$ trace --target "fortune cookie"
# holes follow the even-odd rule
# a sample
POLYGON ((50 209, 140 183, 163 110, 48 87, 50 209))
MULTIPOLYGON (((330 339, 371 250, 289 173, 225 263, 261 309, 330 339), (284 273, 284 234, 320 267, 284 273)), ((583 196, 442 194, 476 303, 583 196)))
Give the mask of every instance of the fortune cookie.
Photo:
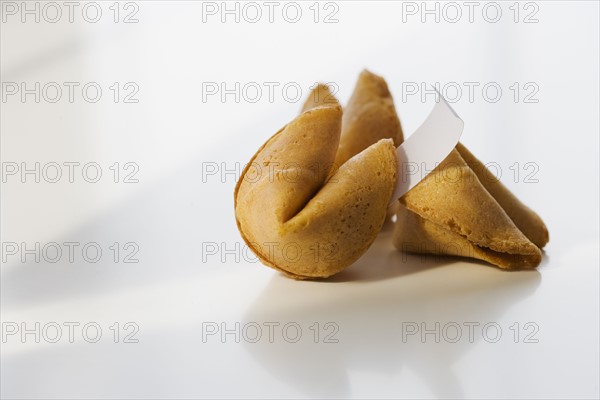
POLYGON ((234 201, 237 226, 245 242, 264 264, 297 279, 324 278, 339 272, 357 260, 371 245, 383 225, 391 195, 395 186, 397 166, 395 140, 402 140, 399 123, 384 81, 371 73, 363 72, 344 116, 338 103, 325 84, 315 88, 305 103, 301 114, 271 137, 255 154, 244 170, 235 188, 234 201), (361 131, 366 140, 358 142, 361 131), (377 115, 385 117, 384 123, 377 115))
POLYGON ((394 244, 399 250, 412 253, 424 253, 459 256, 480 259, 505 269, 535 268, 540 264, 542 256, 540 249, 548 242, 548 232, 541 218, 517 199, 487 168, 459 143, 446 159, 433 171, 400 199, 393 238, 394 244))

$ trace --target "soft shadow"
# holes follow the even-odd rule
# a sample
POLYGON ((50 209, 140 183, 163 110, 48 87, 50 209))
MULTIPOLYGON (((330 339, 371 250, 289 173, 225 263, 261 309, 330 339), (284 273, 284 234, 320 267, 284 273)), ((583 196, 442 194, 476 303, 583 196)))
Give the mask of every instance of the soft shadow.
POLYGON ((325 282, 366 282, 383 280, 408 275, 425 271, 449 264, 455 263, 460 260, 455 257, 420 255, 414 255, 400 252, 396 250, 392 244, 392 224, 386 222, 377 239, 369 249, 366 254, 349 267, 341 272, 322 281, 325 282))
MULTIPOLYGON (((383 379, 394 379, 405 367, 420 377, 435 397, 464 397, 460 378, 454 371, 454 365, 467 351, 484 340, 481 334, 474 336, 474 344, 467 339, 467 327, 463 326, 463 338, 454 344, 442 338, 438 344, 431 334, 423 344, 418 334, 403 339, 404 324, 415 323, 433 329, 437 321, 442 326, 448 323, 478 322, 482 326, 489 322, 501 322, 501 317, 508 309, 533 293, 540 284, 541 276, 536 270, 512 273, 454 258, 428 258, 404 255, 392 249, 385 230, 368 253, 339 278, 329 281, 295 281, 276 274, 259 298, 251 305, 245 317, 245 323, 278 322, 282 328, 286 323, 295 322, 302 327, 303 338, 295 343, 288 343, 279 336, 271 343, 265 340, 244 345, 253 358, 276 378, 293 386, 306 395, 315 398, 348 396, 353 392, 349 374, 359 372, 380 374, 383 379), (335 325, 340 329, 332 338, 340 339, 338 343, 325 343, 325 334, 334 332, 335 325), (314 334, 315 321, 319 323, 319 336, 316 344, 314 334), (326 322, 332 322, 328 329, 324 329, 326 322)), ((402 389, 399 384, 395 397, 402 397, 402 389)))

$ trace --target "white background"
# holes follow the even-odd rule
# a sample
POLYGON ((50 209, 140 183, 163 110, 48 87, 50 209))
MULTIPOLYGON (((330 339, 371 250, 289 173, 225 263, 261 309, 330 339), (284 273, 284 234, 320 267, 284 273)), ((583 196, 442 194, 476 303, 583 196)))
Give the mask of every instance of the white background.
POLYGON ((99 2, 103 14, 97 24, 85 21, 80 3, 70 24, 65 5, 58 23, 6 13, 3 1, 1 36, 1 157, 3 167, 68 162, 99 163, 103 176, 98 183, 87 183, 78 168, 71 184, 66 166, 58 184, 19 173, 3 177, 1 200, 2 267, 1 272, 1 316, 4 332, 12 327, 32 329, 40 322, 38 344, 34 334, 2 336, 1 395, 8 398, 339 397, 598 398, 598 387, 599 9, 597 1, 520 3, 517 23, 513 2, 499 2, 502 15, 497 23, 486 22, 479 2, 470 23, 467 6, 457 2, 463 18, 451 24, 456 12, 439 2, 440 22, 432 15, 408 14, 406 3, 352 1, 321 5, 317 24, 311 2, 301 3, 302 17, 296 24, 285 20, 280 3, 269 23, 266 4, 260 3, 263 18, 255 24, 233 15, 204 15, 202 2, 136 1, 137 10, 122 3, 117 24, 110 2, 99 2), (340 100, 345 103, 362 68, 381 74, 389 82, 406 137, 418 127, 435 103, 432 95, 408 94, 408 86, 439 84, 454 98, 457 84, 464 91, 452 106, 466 123, 462 140, 482 161, 497 163, 503 182, 546 220, 551 238, 538 271, 505 272, 482 263, 450 258, 407 256, 394 250, 388 225, 364 258, 330 281, 296 283, 261 265, 245 249, 235 226, 232 195, 237 176, 223 169, 241 168, 268 137, 297 114, 312 84, 319 81, 336 83, 340 100), (58 102, 6 94, 6 84, 25 82, 30 89, 38 82, 80 82, 72 104, 65 88, 58 102), (203 97, 203 83, 227 84, 278 82, 271 102, 266 87, 257 103, 232 95, 203 97), (209 324, 227 328, 262 326, 262 338, 255 344, 233 334, 202 336, 209 324), (57 242, 65 253, 57 263, 22 253, 22 242, 28 249, 57 242), (103 88, 101 100, 91 104, 81 96, 81 87, 91 81, 103 88), (96 243, 104 250, 98 263, 85 262, 80 251, 85 243, 96 243), (98 343, 88 343, 81 330, 87 322, 103 328, 98 343), (288 322, 302 328, 298 343, 288 343, 280 330, 288 322), (123 85, 129 81, 138 85, 137 103, 123 103, 123 85), (497 103, 483 96, 481 88, 490 81, 503 89, 497 103), (434 334, 405 336, 407 325, 434 330, 439 322, 439 344, 434 334), (137 183, 123 183, 126 162, 138 164, 137 183), (302 89, 302 98, 284 97, 281 88, 292 81, 302 89), (123 263, 129 241, 138 246, 137 263, 123 263), (136 324, 135 343, 124 343, 127 321, 136 324), (63 242, 78 242, 73 263, 69 261, 63 242), (62 338, 52 344, 53 324, 62 325, 62 338), (265 322, 279 323, 271 344, 265 322), (525 162, 535 165, 534 182, 528 182, 525 162), (122 172, 116 184, 110 166, 118 161, 122 172), (117 81, 122 89, 116 104, 110 86, 117 81), (326 343, 325 335, 337 326, 336 343, 326 343), (69 343, 67 322, 80 323, 69 343), (464 81, 479 84, 470 100, 464 81), (134 10, 138 23, 123 23, 123 17, 134 10), (16 255, 6 253, 7 242, 20 246, 16 255), (452 343, 456 324, 462 328, 462 337, 452 343), (117 263, 109 246, 120 243, 117 263), (471 340, 465 323, 477 323, 471 340), (322 22, 333 10, 338 23, 322 22), (118 343, 114 343, 115 322, 119 323, 118 343), (523 101, 537 87, 532 103, 523 101), (537 22, 523 23, 530 13, 537 22), (520 96, 514 99, 516 81, 520 96))

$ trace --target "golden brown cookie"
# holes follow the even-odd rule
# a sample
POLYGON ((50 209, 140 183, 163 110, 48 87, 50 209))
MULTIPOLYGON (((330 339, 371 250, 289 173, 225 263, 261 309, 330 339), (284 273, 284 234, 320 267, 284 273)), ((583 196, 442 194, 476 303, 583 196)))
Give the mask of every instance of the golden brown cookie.
POLYGON ((497 252, 487 248, 478 246, 464 237, 442 226, 429 221, 410 211, 402 204, 398 203, 398 207, 396 216, 397 220, 393 238, 395 246, 400 250, 407 253, 446 255, 480 259, 505 269, 535 268, 541 260, 541 254, 534 254, 528 255, 497 252))
POLYGON ((477 176, 482 184, 501 206, 506 212, 518 228, 539 248, 543 248, 549 242, 549 233, 542 219, 532 210, 524 204, 502 184, 492 172, 482 163, 463 145, 459 143, 456 148, 461 156, 477 176))
MULTIPOLYGON (((401 198, 394 233, 394 243, 397 248, 405 252, 456 255, 481 259, 506 269, 530 268, 537 267, 541 261, 541 251, 518 227, 504 208, 503 204, 511 205, 511 215, 532 217, 514 201, 508 202, 510 192, 505 188, 499 189, 498 183, 490 183, 494 189, 490 193, 471 166, 483 173, 484 166, 475 165, 477 161, 463 146, 459 146, 430 174, 401 198), (467 154, 470 164, 464 160, 459 149, 467 154), (501 201, 495 198, 492 192, 500 195, 501 201)), ((538 232, 543 229, 539 226, 532 231, 538 232)), ((541 225, 545 229, 541 220, 534 214, 541 225)), ((531 223, 522 218, 522 223, 531 223)))
POLYGON ((263 263, 298 279, 327 277, 339 272, 357 260, 369 247, 377 235, 384 221, 388 203, 396 182, 396 155, 393 141, 389 139, 379 141, 346 162, 328 179, 339 144, 343 112, 339 106, 326 105, 310 108, 280 130, 260 148, 242 174, 234 193, 237 225, 244 240, 263 263))

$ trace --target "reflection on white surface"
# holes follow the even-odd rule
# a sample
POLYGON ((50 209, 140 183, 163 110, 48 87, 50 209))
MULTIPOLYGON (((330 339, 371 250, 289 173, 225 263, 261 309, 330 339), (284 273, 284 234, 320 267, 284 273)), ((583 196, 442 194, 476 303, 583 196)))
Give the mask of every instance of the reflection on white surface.
MULTIPOLYGON (((391 233, 384 233, 366 256, 334 280, 349 282, 346 286, 336 283, 314 283, 304 290, 297 291, 296 284, 279 276, 272 279, 266 289, 252 305, 244 320, 256 321, 295 321, 305 328, 318 321, 322 324, 332 320, 339 328, 339 343, 315 343, 308 340, 292 347, 286 342, 247 344, 248 351, 275 377, 300 389, 303 394, 316 398, 348 396, 353 393, 352 373, 357 371, 386 376, 396 376, 398 387, 384 390, 385 396, 403 393, 406 371, 410 370, 422 383, 417 394, 438 397, 464 397, 463 378, 456 365, 465 353, 479 349, 483 338, 480 326, 469 335, 469 323, 485 324, 503 322, 505 313, 535 292, 541 281, 540 272, 532 271, 517 274, 503 273, 492 268, 466 264, 448 257, 434 260, 402 255, 390 248, 391 233), (422 342, 422 326, 429 331, 422 342), (460 334, 454 324, 460 325, 460 334)), ((497 345, 510 351, 511 332, 504 327, 504 342, 497 345)), ((496 340, 493 331, 487 339, 496 340)), ((331 329, 320 334, 333 333, 331 329)))
POLYGON ((106 87, 112 83, 134 81, 140 86, 139 103, 42 103, 11 101, 1 103, 1 162, 99 162, 106 174, 101 182, 24 183, 12 178, 1 185, 1 242, 96 242, 105 250, 100 263, 62 260, 55 263, 10 255, 1 268, 1 317, 3 323, 95 322, 102 327, 102 339, 91 344, 77 334, 72 344, 65 337, 56 343, 11 334, 1 348, 1 396, 15 398, 344 397, 598 398, 598 179, 598 3, 541 2, 538 24, 444 24, 398 23, 400 2, 341 2, 338 25, 290 24, 225 25, 199 22, 200 3, 140 2, 139 24, 127 26, 106 23, 61 25, 2 23, 2 81, 96 81, 106 87), (296 282, 237 254, 203 254, 203 244, 210 243, 229 249, 242 244, 233 215, 234 174, 202 176, 207 165, 243 165, 264 141, 298 112, 301 103, 201 101, 202 82, 297 82, 307 90, 316 81, 337 81, 342 102, 347 100, 357 74, 364 66, 384 76, 389 82, 405 132, 412 133, 434 104, 413 96, 403 101, 402 82, 499 82, 508 94, 498 103, 463 99, 452 105, 465 121, 464 143, 483 161, 501 165, 503 182, 545 219, 551 240, 538 271, 506 272, 473 260, 402 255, 392 247, 388 225, 368 253, 354 265, 329 281, 296 282), (289 343, 279 335, 273 341, 235 341, 235 335, 202 337, 207 322, 230 327, 264 322, 297 323, 304 331, 298 343, 289 343), (435 340, 434 335, 402 337, 409 323, 431 327, 456 323, 463 326, 461 341, 435 340), (109 166, 130 161, 139 164, 139 184, 112 183, 109 166), (539 85, 539 103, 513 102, 509 85, 532 81, 539 85), (138 263, 113 262, 109 245, 134 242, 139 246, 138 263), (466 323, 500 325, 503 337, 491 344, 476 328, 473 342, 468 341, 466 323), (539 167, 536 185, 514 177, 513 164, 535 162, 539 167), (338 343, 324 343, 326 322, 336 323, 338 343), (136 343, 123 343, 127 321, 137 323, 136 343), (525 343, 527 322, 537 324, 536 343, 525 343), (313 323, 319 322, 319 343, 314 343, 313 323), (118 344, 110 327, 120 323, 118 344))

